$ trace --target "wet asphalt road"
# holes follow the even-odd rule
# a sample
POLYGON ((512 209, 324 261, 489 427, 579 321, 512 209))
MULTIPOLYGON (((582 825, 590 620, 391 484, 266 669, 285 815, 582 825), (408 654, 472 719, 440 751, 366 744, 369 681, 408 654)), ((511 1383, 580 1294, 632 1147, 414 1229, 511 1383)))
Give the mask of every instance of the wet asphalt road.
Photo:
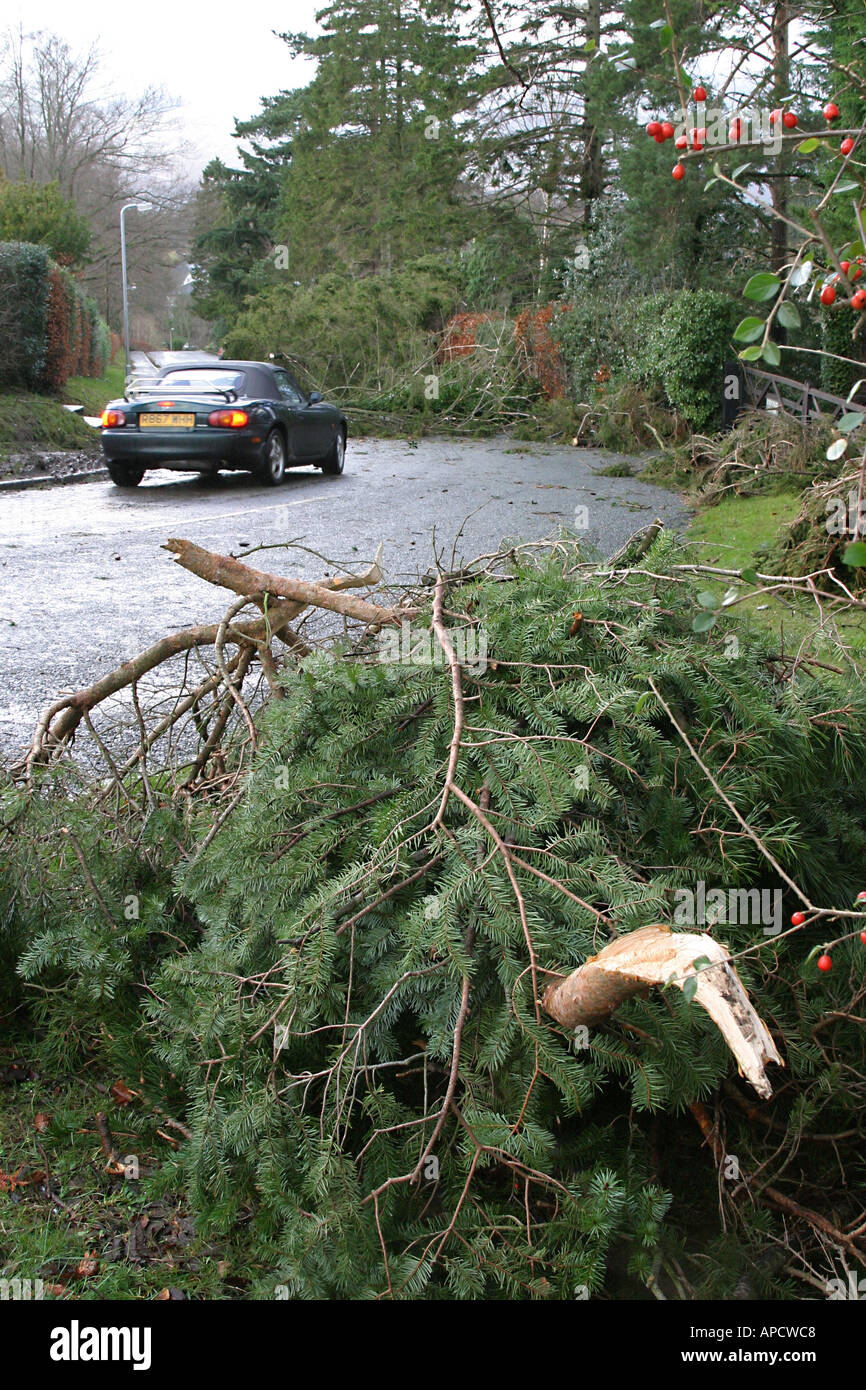
POLYGON ((5 756, 28 741, 40 710, 60 693, 83 686, 169 632, 192 623, 218 621, 228 605, 226 594, 180 569, 160 547, 168 536, 184 536, 207 548, 238 554, 257 545, 296 540, 334 561, 330 566, 301 550, 266 552, 250 563, 313 580, 343 564, 363 568, 383 540, 387 578, 403 582, 425 572, 434 560, 432 537, 448 562, 459 531, 456 559, 467 561, 497 548, 502 538, 540 539, 562 526, 585 525, 584 538, 605 555, 658 515, 670 526, 681 527, 687 519, 676 495, 629 478, 597 477, 617 456, 564 446, 521 444, 504 438, 482 441, 421 440, 416 448, 395 440, 350 440, 345 474, 331 479, 311 469, 292 471, 281 489, 264 488, 245 474, 224 474, 205 484, 192 475, 153 471, 135 491, 118 490, 108 481, 0 493, 0 623, 0 748, 5 756))

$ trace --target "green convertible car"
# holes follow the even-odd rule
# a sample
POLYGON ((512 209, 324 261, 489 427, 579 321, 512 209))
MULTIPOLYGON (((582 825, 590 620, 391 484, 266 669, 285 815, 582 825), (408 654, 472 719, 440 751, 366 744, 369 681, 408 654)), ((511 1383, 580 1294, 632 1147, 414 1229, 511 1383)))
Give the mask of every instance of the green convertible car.
POLYGON ((343 472, 347 432, 346 416, 317 392, 306 393, 287 370, 271 363, 236 361, 166 366, 148 386, 131 387, 123 400, 111 402, 102 415, 101 441, 109 475, 119 487, 137 487, 149 467, 213 474, 221 469, 248 470, 267 485, 280 485, 288 468, 312 464, 332 476, 343 472))

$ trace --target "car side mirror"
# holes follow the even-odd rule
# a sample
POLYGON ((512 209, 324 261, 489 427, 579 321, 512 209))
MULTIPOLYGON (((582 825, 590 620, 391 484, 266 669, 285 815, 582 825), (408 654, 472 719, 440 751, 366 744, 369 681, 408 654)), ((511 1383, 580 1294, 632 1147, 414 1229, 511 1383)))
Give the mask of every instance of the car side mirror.
POLYGON ((318 391, 314 391, 309 394, 308 401, 309 404, 317 404, 323 400, 323 394, 318 391))

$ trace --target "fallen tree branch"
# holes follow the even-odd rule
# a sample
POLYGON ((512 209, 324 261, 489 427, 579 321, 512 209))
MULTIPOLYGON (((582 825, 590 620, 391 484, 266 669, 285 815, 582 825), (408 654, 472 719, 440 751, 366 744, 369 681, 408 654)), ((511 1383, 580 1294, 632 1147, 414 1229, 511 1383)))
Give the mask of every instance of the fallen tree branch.
POLYGON ((176 562, 186 569, 213 584, 230 589, 239 594, 252 596, 268 594, 292 600, 303 605, 328 609, 363 622, 381 625, 396 624, 411 614, 411 610, 386 608, 343 592, 346 588, 366 585, 368 580, 345 576, 328 585, 274 575, 251 568, 234 559, 208 551, 184 539, 170 538, 164 547, 174 554, 176 562))
MULTIPOLYGON (((276 635, 298 656, 308 655, 310 649, 290 626, 291 621, 310 606, 325 607, 376 625, 401 620, 410 611, 383 608, 341 593, 346 588, 376 585, 382 580, 381 542, 374 560, 363 575, 342 575, 316 584, 270 576, 182 540, 169 540, 165 548, 177 551, 176 560, 201 577, 252 598, 262 610, 263 618, 232 625, 232 636, 255 643, 261 653, 276 635), (276 593, 284 600, 267 607, 266 594, 276 593)), ((219 641, 223 623, 192 626, 166 637, 90 685, 52 703, 40 716, 23 768, 29 784, 34 764, 45 760, 46 746, 59 747, 69 739, 86 713, 96 705, 134 683, 163 662, 196 647, 214 645, 219 641)))
POLYGON ((618 938, 568 976, 556 978, 546 989, 542 999, 544 1010, 568 1030, 605 1021, 625 1000, 646 992, 649 987, 674 983, 682 990, 690 979, 695 981, 695 999, 713 1019, 737 1061, 740 1071, 764 1100, 773 1094, 764 1069, 768 1061, 784 1065, 768 1030, 756 1012, 730 960, 727 947, 705 933, 674 933, 662 925, 650 925, 618 938), (695 969, 694 961, 706 957, 711 964, 695 969))
MULTIPOLYGON (((73 732, 87 711, 131 684, 170 658, 196 647, 214 645, 221 626, 216 623, 188 628, 165 637, 131 660, 123 663, 91 685, 57 700, 42 713, 26 760, 25 769, 29 778, 34 763, 41 760, 46 743, 60 744, 73 732)), ((246 624, 236 624, 234 631, 254 642, 261 640, 267 635, 268 627, 273 631, 276 623, 289 617, 281 607, 272 611, 269 622, 258 619, 246 624)))

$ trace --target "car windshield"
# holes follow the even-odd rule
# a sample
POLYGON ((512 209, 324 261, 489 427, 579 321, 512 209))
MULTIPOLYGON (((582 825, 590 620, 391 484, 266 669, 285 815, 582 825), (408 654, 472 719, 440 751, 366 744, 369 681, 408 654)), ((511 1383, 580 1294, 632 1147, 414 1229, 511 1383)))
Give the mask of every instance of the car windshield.
POLYGON ((173 389, 185 387, 189 387, 204 391, 231 391, 240 392, 244 382, 244 372, 208 368, 196 369, 185 368, 169 371, 160 378, 160 385, 173 389))

